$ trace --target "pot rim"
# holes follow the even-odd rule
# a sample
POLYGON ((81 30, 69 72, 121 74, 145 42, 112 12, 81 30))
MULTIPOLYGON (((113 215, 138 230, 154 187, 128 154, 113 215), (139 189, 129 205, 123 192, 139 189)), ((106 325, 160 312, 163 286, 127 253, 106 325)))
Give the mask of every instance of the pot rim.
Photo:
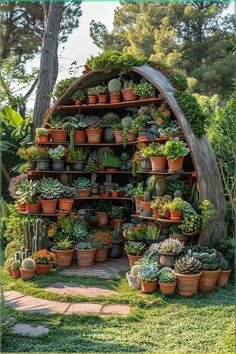
POLYGON ((55 249, 52 247, 51 246, 51 251, 57 253, 73 253, 75 249, 75 248, 70 249, 66 250, 61 250, 55 249))
POLYGON ((200 273, 191 274, 187 274, 175 272, 175 270, 173 270, 175 275, 181 277, 185 278, 192 277, 197 278, 201 276, 202 275, 202 271, 198 272, 200 273))

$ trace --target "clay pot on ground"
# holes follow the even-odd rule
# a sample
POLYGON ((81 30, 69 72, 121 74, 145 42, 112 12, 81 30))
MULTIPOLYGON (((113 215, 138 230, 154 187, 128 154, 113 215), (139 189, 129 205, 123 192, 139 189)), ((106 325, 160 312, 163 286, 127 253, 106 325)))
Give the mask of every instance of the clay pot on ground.
POLYGON ((85 165, 84 161, 77 161, 73 163, 72 168, 74 171, 83 171, 84 169, 84 163, 85 165))
POLYGON ((140 203, 141 203, 142 211, 146 213, 152 213, 151 205, 150 207, 151 202, 146 202, 142 200, 140 203))
POLYGON ((164 267, 166 267, 173 268, 177 255, 173 254, 161 253, 160 251, 159 256, 160 256, 159 260, 159 263, 164 267))
POLYGON ((88 189, 77 189, 78 195, 78 197, 82 198, 87 197, 89 197, 90 196, 91 188, 86 188, 88 189))
POLYGON ((21 267, 20 269, 21 279, 26 280, 32 280, 35 274, 35 268, 31 269, 25 269, 21 267))
POLYGON ((118 143, 123 143, 123 130, 115 130, 113 131, 115 138, 115 142, 118 143))
POLYGON ((18 211, 23 212, 27 211, 26 210, 26 203, 21 203, 17 202, 17 207, 18 211))
POLYGON ((144 257, 141 255, 140 256, 127 254, 130 266, 131 269, 134 264, 135 266, 135 262, 136 262, 140 259, 144 257))
POLYGON ((82 130, 75 130, 73 137, 74 141, 74 143, 85 143, 86 141, 86 132, 82 130))
POLYGON ((102 95, 98 95, 98 102, 101 103, 107 103, 107 94, 100 94, 102 95))
POLYGON ((40 143, 48 142, 49 138, 48 136, 42 135, 38 135, 37 137, 37 141, 40 143))
POLYGON ((42 208, 42 212, 45 214, 52 214, 56 213, 56 208, 58 199, 49 199, 51 200, 44 199, 40 199, 40 203, 42 208))
POLYGON ((201 274, 201 272, 196 274, 183 274, 175 272, 174 273, 177 278, 177 290, 178 294, 185 297, 189 297, 193 295, 197 292, 199 281, 201 274))
POLYGON ((168 168, 170 172, 182 171, 183 167, 183 165, 184 157, 180 157, 174 160, 171 159, 167 157, 168 167, 168 168))
POLYGON ((21 275, 20 273, 20 269, 13 270, 12 268, 12 275, 15 279, 19 279, 21 275))
POLYGON ((51 263, 47 264, 36 263, 36 273, 39 275, 48 275, 50 271, 51 267, 52 269, 52 265, 51 263))
POLYGON ((134 93, 133 88, 126 88, 121 90, 123 98, 126 101, 134 101, 138 99, 138 96, 135 94, 134 93))
POLYGON ((49 135, 52 141, 55 142, 65 142, 67 141, 67 137, 68 133, 66 129, 50 129, 49 131, 49 135))
POLYGON ((165 296, 169 296, 173 294, 175 291, 176 286, 177 282, 177 281, 170 283, 160 282, 159 280, 158 284, 159 284, 161 294, 165 296))
POLYGON ((118 93, 110 93, 109 95, 110 99, 110 103, 119 103, 121 100, 121 94, 120 92, 118 93))
POLYGON ((176 221, 181 220, 182 212, 181 210, 177 210, 173 211, 175 210, 170 210, 170 219, 176 221))
POLYGON ((120 196, 120 191, 111 191, 111 196, 115 198, 116 196, 116 198, 120 196))
POLYGON ((141 288, 141 286, 140 282, 138 282, 136 277, 132 276, 130 271, 126 273, 126 278, 128 281, 129 286, 134 288, 139 289, 141 288))
POLYGON ((144 293, 150 294, 155 292, 157 288, 157 281, 153 281, 155 282, 141 282, 141 291, 144 293))
POLYGON ((26 212, 30 213, 31 214, 36 214, 40 213, 40 203, 39 201, 35 203, 26 203, 26 212))
POLYGON ((217 279, 216 286, 222 288, 226 287, 228 284, 231 271, 232 270, 221 270, 219 275, 217 279))
POLYGON ((8 273, 12 276, 13 275, 12 271, 11 266, 8 266, 6 269, 8 273))
POLYGON ((86 129, 86 131, 88 143, 93 144, 97 144, 101 142, 102 130, 101 128, 88 128, 90 129, 86 129))
POLYGON ((106 226, 108 223, 109 217, 107 212, 105 212, 95 211, 95 217, 96 215, 99 219, 98 222, 98 226, 106 226))
POLYGON ((65 169, 65 161, 63 160, 52 160, 52 170, 55 171, 64 171, 65 169))
POLYGON ((89 266, 93 266, 94 264, 95 252, 96 254, 96 249, 92 249, 84 250, 76 249, 77 261, 77 265, 80 266, 88 267, 89 266))
POLYGON ((165 170, 166 162, 166 157, 150 157, 151 165, 152 167, 152 171, 163 171, 165 170))
POLYGON ((88 104, 96 104, 97 102, 97 96, 95 95, 89 95, 88 98, 88 104))
POLYGON ((202 292, 214 292, 217 280, 217 279, 220 273, 220 272, 219 268, 218 270, 208 270, 210 271, 203 270, 199 281, 198 290, 202 292))
POLYGON ((129 132, 128 134, 127 141, 129 142, 133 142, 137 140, 137 133, 129 132))
POLYGON ((103 262, 107 260, 108 248, 100 248, 96 250, 95 258, 95 262, 103 262))
POLYGON ((74 199, 59 199, 59 209, 67 212, 70 212, 72 208, 74 201, 74 199))
POLYGON ((74 249, 65 250, 61 250, 53 249, 52 247, 51 251, 55 256, 55 263, 57 266, 64 267, 68 267, 70 266, 72 262, 72 258, 74 253, 74 249))
POLYGON ((50 169, 49 165, 50 161, 48 160, 39 160, 37 161, 36 162, 36 169, 41 171, 45 171, 50 169))

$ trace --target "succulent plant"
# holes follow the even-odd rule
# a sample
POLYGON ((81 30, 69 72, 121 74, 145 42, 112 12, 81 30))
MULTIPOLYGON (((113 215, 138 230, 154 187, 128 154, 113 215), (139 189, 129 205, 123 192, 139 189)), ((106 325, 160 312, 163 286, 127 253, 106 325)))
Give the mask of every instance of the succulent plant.
POLYGON ((59 145, 55 148, 50 148, 48 151, 49 155, 52 160, 60 160, 64 157, 65 153, 65 147, 61 145, 59 145))
POLYGON ((65 117, 65 118, 58 116, 57 117, 53 117, 51 118, 49 123, 46 124, 52 129, 67 129, 69 127, 70 123, 71 122, 67 121, 67 118, 65 117))
POLYGON ((160 273, 158 274, 173 272, 172 268, 167 267, 163 267, 160 269, 160 273))
POLYGON ((121 166, 121 161, 119 157, 113 156, 108 156, 104 159, 103 164, 103 166, 106 168, 120 168, 121 166))
POLYGON ((132 119, 132 117, 128 116, 126 117, 124 117, 121 122, 122 123, 122 127, 125 129, 127 129, 131 127, 132 119))
POLYGON ((36 134, 36 136, 48 136, 49 132, 48 134, 48 129, 44 128, 36 128, 35 132, 36 134))
POLYGON ((163 273, 159 274, 159 281, 165 283, 172 283, 176 281, 176 277, 174 273, 172 272, 161 272, 163 273))
POLYGON ((137 278, 140 282, 152 282, 157 281, 159 273, 159 269, 155 267, 151 266, 145 266, 147 267, 143 267, 138 271, 137 278))
POLYGON ((229 270, 230 268, 229 262, 226 259, 220 251, 219 254, 219 258, 220 256, 219 264, 219 268, 222 270, 229 270))
POLYGON ((94 247, 93 243, 91 242, 80 242, 76 245, 76 249, 85 250, 89 249, 93 249, 94 247))
POLYGON ((120 123, 120 119, 118 115, 112 112, 109 112, 105 114, 102 118, 102 125, 100 126, 105 127, 111 127, 115 124, 120 123))
POLYGON ((151 192, 145 191, 143 195, 143 201, 146 202, 150 202, 151 198, 150 193, 151 192))
POLYGON ((37 199, 38 187, 38 181, 29 180, 25 180, 24 183, 19 184, 17 189, 15 195, 20 203, 35 203, 37 199))
POLYGON ((72 186, 77 189, 86 189, 90 188, 91 184, 91 181, 85 177, 78 177, 77 179, 73 181, 72 186))
POLYGON ((130 272, 131 276, 136 277, 137 277, 138 272, 141 270, 142 266, 141 265, 137 265, 137 264, 133 266, 132 267, 130 272))
POLYGON ((146 243, 138 242, 133 242, 129 241, 125 246, 126 253, 132 255, 136 255, 138 256, 143 254, 145 250, 146 245, 144 244, 146 243))
POLYGON ((123 88, 126 89, 134 88, 135 86, 134 82, 132 81, 134 80, 124 80, 123 83, 123 88))
POLYGON ((71 249, 73 245, 71 241, 69 241, 69 235, 68 237, 63 240, 62 240, 59 242, 57 242, 57 247, 58 249, 64 251, 62 250, 67 250, 71 249))
POLYGON ((208 247, 204 247, 197 245, 187 251, 187 255, 191 256, 198 260, 202 263, 202 270, 215 270, 219 268, 220 258, 218 251, 217 251, 214 249, 209 249, 208 247))
POLYGON ((79 241, 85 241, 87 238, 89 233, 87 228, 83 221, 79 219, 77 219, 74 225, 73 232, 73 234, 72 232, 74 238, 79 241))
POLYGON ((21 265, 21 262, 17 260, 13 261, 11 264, 11 268, 12 270, 16 270, 20 269, 21 265))
POLYGON ((76 198, 77 194, 77 192, 75 188, 74 187, 66 186, 65 185, 64 190, 60 197, 62 199, 72 199, 76 198))
POLYGON ((97 87, 90 87, 92 88, 88 88, 88 95, 91 96, 96 96, 97 94, 97 87))
POLYGON ((167 239, 161 242, 157 245, 158 252, 162 254, 173 254, 177 255, 181 253, 183 251, 184 247, 183 243, 182 243, 178 240, 177 240, 170 238, 171 239, 167 239))
POLYGON ((189 212, 187 213, 184 212, 183 217, 183 221, 179 226, 179 227, 183 232, 187 233, 191 233, 195 231, 200 229, 201 223, 201 216, 196 213, 189 212))
POLYGON ((52 177, 47 177, 49 178, 44 178, 40 180, 39 179, 38 188, 38 192, 39 196, 43 199, 56 199, 60 197, 64 190, 64 187, 61 182, 57 179, 53 179, 52 177))
POLYGON ((122 87, 121 81, 118 79, 113 79, 109 81, 108 84, 108 89, 110 93, 116 93, 120 92, 120 91, 122 87))
POLYGON ((185 203, 182 198, 176 197, 178 198, 173 199, 173 201, 168 202, 165 207, 166 207, 167 210, 174 211, 183 211, 185 203))
POLYGON ((97 116, 89 115, 91 116, 86 116, 81 118, 81 122, 82 122, 89 128, 96 128, 100 127, 102 122, 102 118, 101 118, 97 116))
POLYGON ((34 260, 30 258, 27 258, 23 260, 22 263, 22 268, 25 269, 34 269, 35 267, 35 262, 34 260))
POLYGON ((185 256, 175 261, 174 268, 175 271, 179 273, 186 274, 195 274, 200 272, 202 268, 202 263, 198 260, 193 257, 189 256, 190 255, 185 255, 185 256))

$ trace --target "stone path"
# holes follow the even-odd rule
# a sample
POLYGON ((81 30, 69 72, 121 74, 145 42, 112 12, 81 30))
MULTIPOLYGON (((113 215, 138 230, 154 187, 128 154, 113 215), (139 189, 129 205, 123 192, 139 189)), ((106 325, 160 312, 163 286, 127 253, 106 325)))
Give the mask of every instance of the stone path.
POLYGON ((116 291, 111 290, 104 288, 106 287, 94 286, 77 285, 70 283, 63 283, 59 282, 51 285, 43 289, 50 292, 55 293, 62 295, 78 295, 94 297, 101 296, 108 296, 116 295, 120 294, 116 291))
POLYGON ((95 266, 87 267, 79 267, 76 265, 74 265, 68 268, 61 271, 60 270, 60 274, 69 275, 85 276, 87 277, 91 276, 92 277, 97 277, 106 278, 106 279, 118 276, 120 272, 128 271, 130 267, 129 268, 129 263, 127 257, 124 257, 120 259, 108 259, 106 262, 98 263, 97 262, 95 266))
POLYGON ((6 305, 16 310, 33 313, 53 314, 54 313, 66 314, 91 313, 103 315, 127 315, 130 313, 131 309, 129 305, 113 304, 115 305, 104 305, 89 303, 75 303, 54 301, 36 298, 32 296, 26 295, 16 291, 5 291, 4 294, 4 298, 6 305))

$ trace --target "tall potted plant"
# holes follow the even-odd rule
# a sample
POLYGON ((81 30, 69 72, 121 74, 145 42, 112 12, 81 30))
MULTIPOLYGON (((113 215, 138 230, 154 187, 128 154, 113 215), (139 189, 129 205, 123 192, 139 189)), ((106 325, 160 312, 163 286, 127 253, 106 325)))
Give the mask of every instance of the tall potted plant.
POLYGON ((49 135, 52 141, 55 142, 66 142, 68 134, 67 129, 68 128, 70 124, 66 117, 64 118, 57 116, 59 117, 51 117, 50 122, 46 124, 50 127, 49 131, 49 135))
POLYGON ((166 142, 164 148, 163 152, 167 159, 169 171, 172 172, 182 171, 184 158, 189 152, 190 151, 186 144, 182 141, 177 138, 175 138, 166 142))
POLYGON ((98 144, 101 142, 102 130, 100 127, 101 125, 102 120, 100 117, 91 115, 89 116, 84 117, 82 121, 86 124, 88 128, 84 131, 86 131, 88 143, 93 144, 98 144))
POLYGON ((65 147, 61 145, 59 145, 55 148, 50 148, 48 152, 50 157, 52 160, 52 170, 59 171, 63 171, 65 168, 65 160, 63 160, 63 159, 65 155, 65 147))
POLYGON ((81 117, 83 117, 79 114, 72 117, 70 117, 69 133, 70 137, 70 141, 72 144, 73 146, 73 143, 77 144, 81 144, 86 142, 86 135, 85 128, 87 128, 87 124, 86 126, 85 122, 81 121, 81 117))
POLYGON ((129 260, 130 268, 135 264, 135 262, 142 258, 146 248, 146 244, 141 242, 137 242, 130 241, 125 244, 125 250, 127 254, 129 260))
POLYGON ((56 179, 51 178, 53 177, 47 177, 49 178, 44 178, 39 181, 38 186, 38 192, 41 205, 44 214, 54 214, 56 211, 57 202, 61 195, 64 190, 64 188, 62 184, 56 179))
POLYGON ((51 248, 51 252, 55 255, 55 263, 57 266, 64 267, 69 267, 71 264, 74 251, 74 247, 72 242, 70 240, 69 242, 69 237, 68 237, 56 243, 56 246, 54 246, 51 248))
POLYGON ((65 186, 63 191, 61 195, 60 194, 59 205, 59 209, 62 211, 66 212, 70 212, 72 208, 74 201, 77 196, 77 192, 75 188, 67 186, 65 186))
POLYGON ((144 155, 148 158, 150 158, 152 169, 152 171, 165 171, 166 162, 166 158, 163 151, 164 145, 163 145, 154 142, 148 145, 144 150, 144 155))

